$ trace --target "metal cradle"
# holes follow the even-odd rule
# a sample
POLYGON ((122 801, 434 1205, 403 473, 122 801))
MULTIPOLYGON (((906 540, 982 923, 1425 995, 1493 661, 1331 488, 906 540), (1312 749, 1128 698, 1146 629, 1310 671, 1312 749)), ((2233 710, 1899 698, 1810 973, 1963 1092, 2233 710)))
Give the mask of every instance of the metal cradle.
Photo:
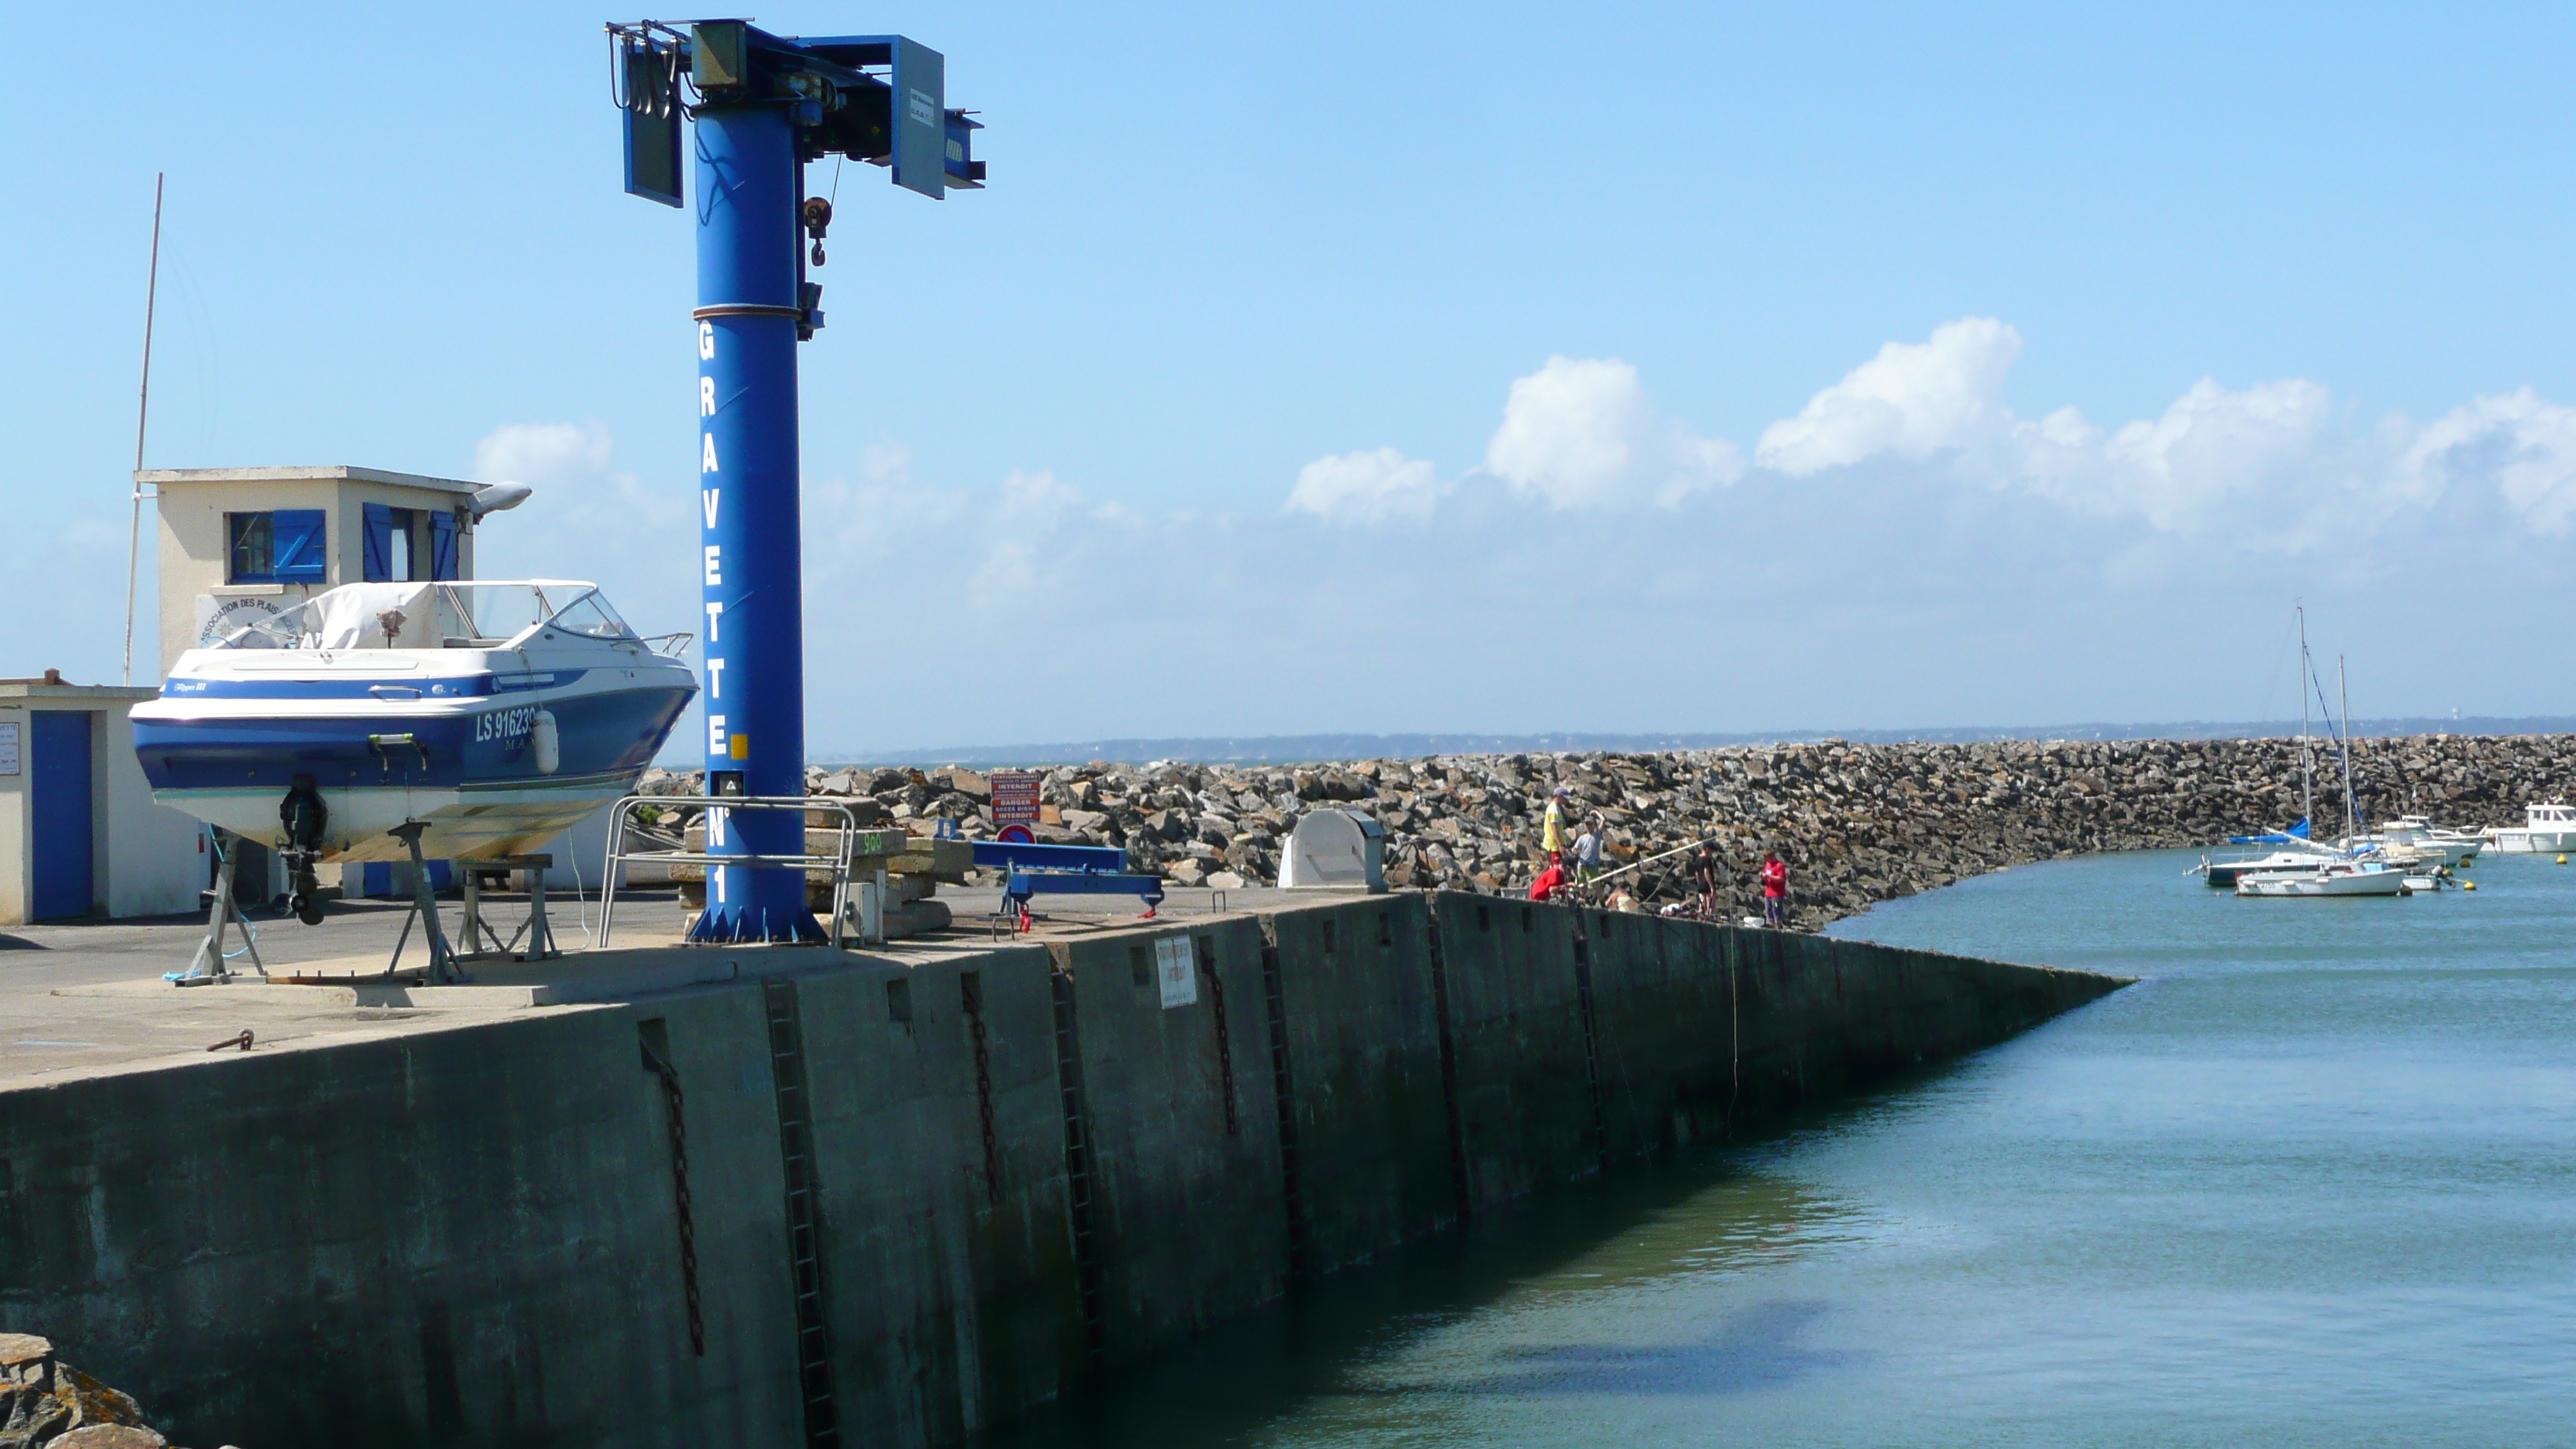
POLYGON ((859 944, 884 944, 884 905, 889 893, 888 872, 880 867, 873 880, 851 880, 863 836, 878 833, 860 825, 851 804, 826 797, 790 796, 628 795, 617 800, 611 809, 604 867, 599 945, 609 945, 620 867, 632 863, 675 865, 767 867, 805 872, 823 870, 832 873, 833 891, 827 939, 836 946, 854 937, 859 944), (711 854, 704 851, 629 848, 628 834, 635 807, 697 806, 708 812, 793 811, 799 814, 801 831, 806 812, 828 812, 838 817, 834 850, 828 854, 711 854))

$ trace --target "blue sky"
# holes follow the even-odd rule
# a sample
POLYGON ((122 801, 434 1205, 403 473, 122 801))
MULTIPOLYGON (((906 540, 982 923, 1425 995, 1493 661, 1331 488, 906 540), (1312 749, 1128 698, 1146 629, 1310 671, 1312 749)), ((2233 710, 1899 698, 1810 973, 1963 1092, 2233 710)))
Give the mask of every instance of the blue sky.
MULTIPOLYGON (((981 110, 992 187, 933 204, 856 165, 840 177, 822 338, 804 349, 810 716, 817 750, 1076 737, 1325 730, 1686 730, 2239 717, 2294 708, 2277 645, 2301 598, 2322 648, 2351 654, 2360 713, 2576 714, 2565 629, 2576 499, 2569 68, 2576 12, 2553 9, 1975 7, 1052 7, 804 4, 758 15, 777 32, 903 31, 947 53, 950 102, 981 110)), ((170 172, 152 464, 342 463, 533 482, 537 498, 486 531, 483 570, 597 575, 639 622, 685 628, 693 609, 691 263, 685 216, 622 195, 597 10, 546 4, 393 11, 247 4, 222 8, 100 6, 20 32, 59 63, 23 67, 0 103, 12 128, 7 416, 19 526, 0 535, 0 565, 50 606, 9 638, 0 672, 114 677, 151 173, 170 172)))

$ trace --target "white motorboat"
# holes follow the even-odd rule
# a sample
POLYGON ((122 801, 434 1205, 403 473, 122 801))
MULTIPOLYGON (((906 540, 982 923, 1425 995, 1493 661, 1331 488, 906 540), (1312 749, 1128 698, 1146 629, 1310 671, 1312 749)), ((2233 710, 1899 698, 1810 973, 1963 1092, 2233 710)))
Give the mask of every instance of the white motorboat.
POLYGON ((2409 815, 2343 843, 2352 850, 2378 849, 2393 863, 2448 867, 2456 867, 2474 858, 2485 841, 2482 834, 2437 829, 2425 817, 2409 815))
POLYGON ((2328 845, 2303 841, 2262 855, 2227 859, 2204 859, 2199 869, 2207 885, 2214 888, 2233 888, 2245 879, 2285 872, 2306 872, 2347 859, 2344 853, 2328 845))
POLYGON ((655 645, 677 649, 687 638, 640 639, 588 582, 536 581, 346 584, 178 659, 159 697, 132 710, 136 753, 157 800, 230 833, 282 850, 298 873, 298 897, 308 895, 314 863, 408 859, 412 842, 388 833, 414 822, 426 859, 484 859, 532 850, 632 788, 697 690, 690 668, 655 645))
POLYGON ((2564 853, 2576 849, 2576 808, 2562 799, 2526 806, 2526 821, 2523 827, 2496 827, 2485 832, 2487 847, 2501 853, 2564 853))
POLYGON ((2435 826, 2425 817, 2408 814, 2383 829, 2383 833, 2396 836, 2404 842, 2421 848, 2441 850, 2446 866, 2456 867, 2473 860, 2485 843, 2484 832, 2447 829, 2435 826))
POLYGON ((2395 896, 2409 893, 2405 869, 2374 861, 2334 862, 2309 871, 2278 871, 2243 878, 2238 881, 2235 893, 2241 897, 2301 898, 2395 896))

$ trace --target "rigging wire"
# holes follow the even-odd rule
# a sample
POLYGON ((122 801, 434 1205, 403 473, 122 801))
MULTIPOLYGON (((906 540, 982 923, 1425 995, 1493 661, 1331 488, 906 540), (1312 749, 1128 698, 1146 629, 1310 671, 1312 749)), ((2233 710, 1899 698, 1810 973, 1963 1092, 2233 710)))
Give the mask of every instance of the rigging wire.
POLYGON ((131 493, 128 582, 122 680, 129 687, 132 682, 133 641, 139 571, 140 506, 143 499, 141 474, 144 462, 154 321, 157 308, 157 271, 166 173, 156 173, 155 198, 147 289, 147 310, 138 403, 137 439, 131 493))

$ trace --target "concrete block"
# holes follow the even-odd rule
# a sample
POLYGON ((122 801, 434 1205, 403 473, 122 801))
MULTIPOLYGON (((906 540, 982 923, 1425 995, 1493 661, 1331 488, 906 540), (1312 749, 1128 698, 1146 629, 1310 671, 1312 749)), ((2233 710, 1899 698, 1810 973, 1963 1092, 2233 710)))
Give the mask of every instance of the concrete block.
POLYGON ((1506 1201, 1594 1170, 1600 1157, 1592 1142, 1592 1112, 1569 912, 1538 904, 1445 891, 1433 894, 1456 1064, 1457 1094, 1471 1210, 1506 1201))
POLYGON ((1259 929, 1249 917, 1119 930, 1048 947, 1071 988, 1079 1044, 1079 1093, 1086 1124, 1101 1347, 1106 1362, 1130 1361, 1284 1293, 1288 1278, 1288 1230, 1278 1156, 1277 1105, 1266 1049, 1259 929), (1158 940, 1186 940, 1199 968, 1195 1001, 1164 1006, 1154 953, 1158 940))
POLYGON ((957 963, 881 964, 805 977, 798 984, 824 1204, 824 1247, 841 1436, 845 1443, 952 1443, 1026 1403, 1056 1395, 1081 1361, 1080 1322, 1062 1202, 1061 1108, 1053 1091, 1045 952, 1026 947, 976 959, 986 1032, 985 1091, 979 1093, 976 1050, 957 963), (988 1098, 995 1110, 992 1159, 986 1157, 981 1108, 988 1098), (993 1097, 991 1080, 997 1063, 1017 1095, 993 1097), (997 1199, 989 1173, 1000 1166, 1011 1190, 997 1199), (1013 1027, 996 1063, 997 1017, 1013 1027), (1017 1149, 1004 1166, 1004 1137, 1017 1149))
POLYGON ((674 999, 664 1007, 684 1080, 708 1355, 694 1356, 688 1337, 662 1090, 641 1067, 635 1012, 595 1006, 324 1051, 228 1056, 181 1068, 85 1078, 10 1095, 0 1119, 0 1306, 82 1346, 83 1365, 151 1405, 181 1442, 311 1443, 565 1440, 675 1446, 789 1440, 797 1424, 779 1253, 778 1171, 766 1083, 739 988, 674 999), (245 1370, 284 1356, 295 1364, 296 1393, 245 1370))
POLYGON ((1293 1086, 1295 1143, 1308 1272, 1325 1272, 1360 1260, 1455 1219, 1457 1212, 1429 954, 1428 911, 1422 896, 1403 895, 1294 908, 1262 917, 1264 933, 1276 945, 1288 1059, 1293 1086))

